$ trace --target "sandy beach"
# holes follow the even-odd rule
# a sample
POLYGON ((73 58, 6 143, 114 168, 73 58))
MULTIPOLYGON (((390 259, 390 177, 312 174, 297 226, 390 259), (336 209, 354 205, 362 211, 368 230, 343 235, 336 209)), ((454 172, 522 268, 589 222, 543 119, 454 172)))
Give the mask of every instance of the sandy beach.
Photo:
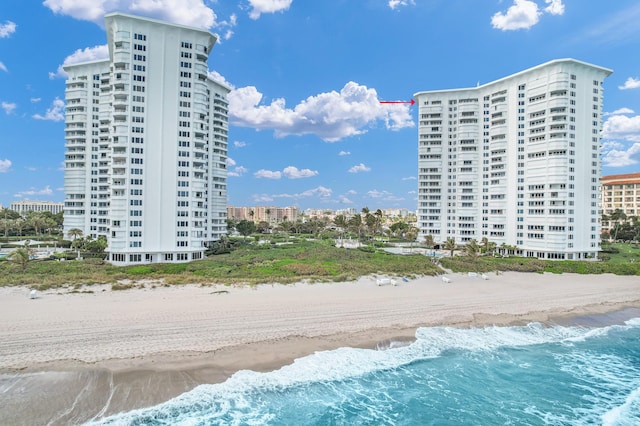
POLYGON ((510 325, 536 321, 549 323, 572 317, 612 312, 629 307, 640 307, 640 277, 601 275, 490 273, 487 280, 462 274, 447 274, 452 282, 446 283, 439 277, 425 277, 404 281, 396 278, 398 286, 377 286, 375 277, 364 277, 355 282, 245 286, 146 286, 140 289, 113 291, 110 286, 94 286, 83 288, 94 293, 71 293, 69 288, 40 292, 37 299, 29 299, 29 289, 16 287, 0 289, 0 424, 76 424, 114 413, 157 404, 192 389, 199 384, 221 382, 238 370, 271 371, 309 353, 346 346, 373 348, 394 340, 412 340, 416 327, 442 325, 463 326, 510 325))

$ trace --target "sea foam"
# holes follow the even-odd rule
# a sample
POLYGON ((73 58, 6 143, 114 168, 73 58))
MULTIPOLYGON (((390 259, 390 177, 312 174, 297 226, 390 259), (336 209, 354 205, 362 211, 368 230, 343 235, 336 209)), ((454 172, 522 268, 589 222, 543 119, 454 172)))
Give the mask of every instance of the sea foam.
MULTIPOLYGON (((548 344, 572 345, 590 339, 606 336, 610 331, 640 327, 640 320, 630 320, 623 326, 613 326, 594 329, 558 326, 547 327, 539 323, 532 323, 525 326, 469 328, 437 327, 419 328, 416 332, 416 340, 407 346, 393 347, 383 350, 347 348, 319 352, 296 360, 291 364, 271 372, 263 373, 246 370, 239 371, 223 383, 210 385, 202 385, 163 404, 116 415, 96 421, 98 425, 168 424, 177 425, 204 424, 267 424, 274 419, 274 413, 269 410, 269 401, 263 395, 277 395, 300 388, 304 389, 318 383, 338 394, 348 391, 340 388, 341 384, 349 380, 374 373, 402 368, 418 361, 438 358, 448 352, 491 352, 501 348, 520 348, 548 344)), ((630 400, 602 415, 602 421, 610 421, 611 425, 620 424, 618 420, 631 405, 636 412, 638 395, 632 393, 630 400)), ((585 377, 594 377, 604 371, 587 371, 595 365, 586 367, 586 361, 574 360, 569 363, 580 367, 585 377)), ((374 419, 386 415, 372 404, 368 409, 374 419)), ((308 392, 309 403, 322 404, 321 397, 313 402, 314 393, 308 392)), ((359 388, 350 387, 349 392, 364 392, 359 388)))

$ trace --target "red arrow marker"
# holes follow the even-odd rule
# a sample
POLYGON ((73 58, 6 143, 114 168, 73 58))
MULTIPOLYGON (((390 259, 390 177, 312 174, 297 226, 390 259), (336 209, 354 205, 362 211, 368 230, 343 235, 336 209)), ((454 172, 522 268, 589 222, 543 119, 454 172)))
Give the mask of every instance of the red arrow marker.
POLYGON ((380 101, 381 104, 407 104, 414 105, 415 103, 415 102, 412 98, 411 101, 380 101))

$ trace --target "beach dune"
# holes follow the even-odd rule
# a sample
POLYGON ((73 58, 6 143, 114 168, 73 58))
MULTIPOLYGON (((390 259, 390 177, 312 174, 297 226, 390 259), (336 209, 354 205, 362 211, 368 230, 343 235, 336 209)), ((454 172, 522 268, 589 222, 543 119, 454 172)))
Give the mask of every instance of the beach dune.
POLYGON ((71 293, 63 289, 39 292, 36 299, 29 298, 29 288, 0 288, 0 424, 63 424, 78 423, 119 412, 156 404, 192 389, 199 384, 221 382, 240 369, 270 371, 313 352, 347 346, 371 348, 392 340, 410 340, 419 326, 471 326, 520 324, 535 321, 547 323, 566 317, 604 313, 640 305, 640 278, 603 275, 492 273, 484 277, 448 273, 449 283, 438 277, 423 277, 406 281, 397 279, 398 286, 377 286, 377 277, 364 277, 354 282, 244 286, 162 286, 116 291, 107 286, 89 286, 93 293, 71 293))

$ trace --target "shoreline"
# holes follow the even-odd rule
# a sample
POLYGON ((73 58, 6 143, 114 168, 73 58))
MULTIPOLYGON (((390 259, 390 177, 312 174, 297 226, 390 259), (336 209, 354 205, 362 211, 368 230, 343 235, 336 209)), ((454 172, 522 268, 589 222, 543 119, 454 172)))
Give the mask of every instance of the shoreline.
POLYGON ((498 275, 491 274, 488 281, 460 274, 448 274, 453 282, 446 284, 434 277, 422 277, 394 286, 375 286, 375 278, 364 277, 354 282, 281 285, 263 285, 258 287, 188 286, 61 294, 51 291, 41 295, 40 299, 30 301, 21 288, 0 288, 0 392, 8 396, 0 406, 0 419, 4 424, 75 423, 161 403, 201 384, 222 382, 239 370, 272 371, 310 354, 346 346, 373 349, 397 342, 405 344, 414 340, 416 328, 436 326, 471 327, 521 325, 536 321, 548 325, 608 325, 631 313, 640 312, 640 279, 632 277, 507 273, 498 275), (27 409, 33 413, 24 418, 27 409), (221 289, 230 293, 214 293, 221 289))

